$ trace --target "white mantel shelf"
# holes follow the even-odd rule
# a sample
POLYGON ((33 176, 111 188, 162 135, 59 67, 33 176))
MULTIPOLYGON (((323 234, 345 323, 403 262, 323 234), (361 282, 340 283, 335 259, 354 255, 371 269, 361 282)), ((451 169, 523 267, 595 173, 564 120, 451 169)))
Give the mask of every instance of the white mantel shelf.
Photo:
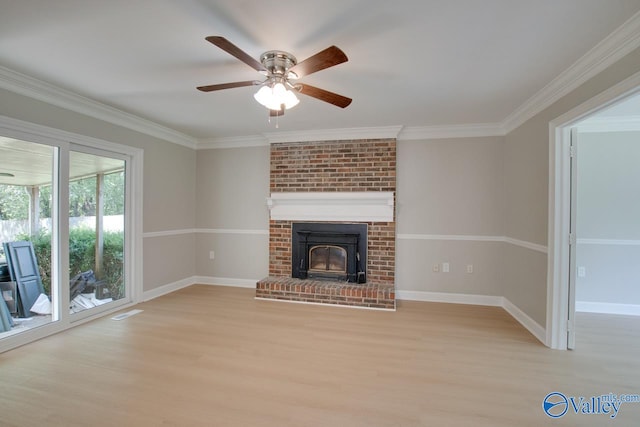
POLYGON ((394 222, 394 192, 275 192, 267 200, 271 220, 310 221, 342 221, 365 222, 394 222))

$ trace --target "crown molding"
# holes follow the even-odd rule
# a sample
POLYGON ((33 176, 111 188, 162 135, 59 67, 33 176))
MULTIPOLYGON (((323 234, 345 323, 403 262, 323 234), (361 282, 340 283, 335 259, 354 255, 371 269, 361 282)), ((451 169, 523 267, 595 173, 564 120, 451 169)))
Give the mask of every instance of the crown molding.
POLYGON ((195 148, 197 143, 196 139, 177 131, 106 105, 34 78, 0 66, 0 87, 19 94, 104 121, 190 148, 195 148))
POLYGON ((393 139, 397 138, 403 126, 388 126, 386 127, 343 128, 341 129, 330 129, 303 131, 265 133, 264 136, 270 144, 279 143, 303 142, 326 141, 349 140, 376 139, 393 139))
POLYGON ((617 132, 640 131, 640 116, 623 116, 621 117, 594 117, 581 122, 577 126, 580 133, 617 132))
POLYGON ((477 124, 470 124, 443 126, 404 127, 397 138, 399 141, 420 140, 442 139, 455 138, 481 137, 500 136, 504 136, 506 132, 499 123, 481 123, 477 124))
POLYGON ((197 148, 198 150, 203 149, 215 149, 238 148, 242 148, 266 146, 270 145, 266 137, 262 135, 252 135, 248 136, 228 137, 202 139, 198 141, 197 148))
POLYGON ((533 96, 502 121, 501 125, 507 134, 578 87, 640 46, 640 12, 636 12, 632 17, 619 27, 533 96))
POLYGON ((197 149, 203 149, 239 148, 265 146, 277 143, 286 143, 328 141, 358 140, 367 139, 393 139, 398 137, 402 126, 389 126, 383 127, 345 128, 301 131, 281 132, 266 133, 259 135, 232 137, 227 137, 203 139, 198 142, 197 149))

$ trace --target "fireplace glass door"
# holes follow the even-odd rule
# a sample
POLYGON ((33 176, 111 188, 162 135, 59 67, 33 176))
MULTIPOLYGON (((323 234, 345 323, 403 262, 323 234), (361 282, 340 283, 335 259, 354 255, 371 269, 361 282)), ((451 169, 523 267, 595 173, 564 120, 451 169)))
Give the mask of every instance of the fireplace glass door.
POLYGON ((309 272, 330 273, 343 275, 347 273, 347 253, 345 249, 339 246, 324 245, 320 246, 314 246, 309 251, 309 272))

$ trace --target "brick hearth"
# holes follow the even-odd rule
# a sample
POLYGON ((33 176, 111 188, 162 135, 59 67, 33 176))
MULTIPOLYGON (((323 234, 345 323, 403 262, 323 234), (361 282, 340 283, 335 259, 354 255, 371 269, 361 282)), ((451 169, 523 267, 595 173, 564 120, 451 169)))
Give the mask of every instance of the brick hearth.
POLYGON ((259 298, 311 303, 340 305, 395 310, 395 285, 369 283, 361 284, 315 280, 304 280, 292 278, 269 277, 257 282, 256 297, 259 298))
MULTIPOLYGON (((285 192, 396 192, 396 139, 362 140, 271 144, 270 189, 272 193, 285 192)), ((291 220, 270 220, 269 256, 269 276, 257 283, 256 297, 283 300, 391 309, 395 309, 395 213, 393 222, 368 222, 367 246, 367 284, 362 284, 295 279, 291 278, 291 220)))

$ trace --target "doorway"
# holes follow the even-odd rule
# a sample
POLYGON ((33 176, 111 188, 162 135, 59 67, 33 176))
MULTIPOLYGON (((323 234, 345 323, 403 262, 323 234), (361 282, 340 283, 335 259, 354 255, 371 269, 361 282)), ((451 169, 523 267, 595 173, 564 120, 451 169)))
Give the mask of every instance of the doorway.
POLYGON ((575 330, 575 285, 579 267, 574 263, 576 250, 575 217, 572 224, 572 164, 571 129, 598 113, 627 101, 640 92, 640 72, 626 80, 564 114, 550 123, 550 169, 549 192, 549 240, 547 310, 547 346, 556 349, 567 349, 572 347, 575 330))

